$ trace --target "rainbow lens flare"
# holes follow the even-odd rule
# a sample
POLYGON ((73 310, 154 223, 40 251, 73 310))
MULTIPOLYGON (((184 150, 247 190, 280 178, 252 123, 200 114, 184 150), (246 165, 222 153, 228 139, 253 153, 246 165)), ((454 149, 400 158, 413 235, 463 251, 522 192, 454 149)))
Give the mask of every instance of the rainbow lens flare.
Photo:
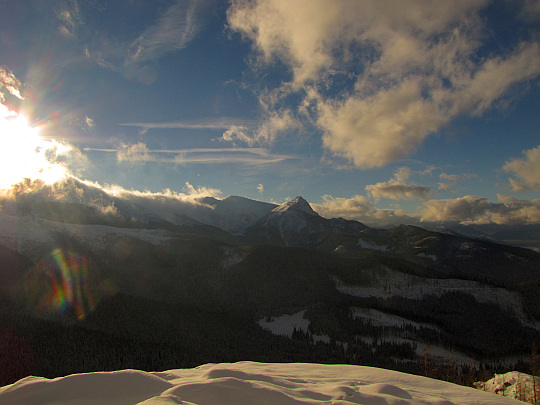
POLYGON ((87 258, 71 252, 66 253, 59 249, 55 249, 51 254, 38 262, 33 271, 28 274, 25 281, 28 302, 32 309, 36 311, 38 315, 46 317, 55 316, 60 316, 68 319, 73 316, 78 320, 82 320, 96 307, 96 298, 95 293, 97 289, 93 287, 89 274, 89 267, 87 258))

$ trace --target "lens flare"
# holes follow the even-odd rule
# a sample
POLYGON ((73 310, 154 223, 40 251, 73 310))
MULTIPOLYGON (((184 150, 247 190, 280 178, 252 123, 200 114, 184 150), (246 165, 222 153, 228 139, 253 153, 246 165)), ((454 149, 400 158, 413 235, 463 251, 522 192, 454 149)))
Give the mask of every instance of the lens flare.
POLYGON ((33 180, 41 180, 46 184, 51 184, 67 176, 67 167, 55 161, 57 156, 70 150, 69 147, 53 140, 49 141, 42 139, 39 135, 39 128, 31 126, 24 116, 8 109, 7 107, 0 103, 0 189, 7 189, 26 178, 33 180))
POLYGON ((88 260, 83 256, 77 255, 72 252, 65 253, 60 249, 56 249, 45 258, 39 261, 32 272, 27 275, 25 282, 26 291, 30 308, 36 311, 39 316, 49 317, 53 316, 68 317, 73 316, 78 320, 83 320, 96 306, 96 295, 97 290, 90 279, 88 260))

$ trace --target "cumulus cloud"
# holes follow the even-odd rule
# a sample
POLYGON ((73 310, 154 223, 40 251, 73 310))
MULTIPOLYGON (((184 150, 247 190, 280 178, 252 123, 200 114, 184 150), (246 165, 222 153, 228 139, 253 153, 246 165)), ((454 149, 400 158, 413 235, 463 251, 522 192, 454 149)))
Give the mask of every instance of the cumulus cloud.
POLYGON ((239 142, 249 144, 253 144, 253 138, 246 127, 233 125, 228 130, 224 132, 220 140, 233 143, 239 142))
POLYGON ((484 218, 493 205, 489 202, 487 198, 472 195, 469 195, 454 199, 443 199, 431 200, 424 202, 425 208, 421 216, 421 221, 436 222, 442 222, 453 221, 458 222, 475 220, 480 217, 484 218))
POLYGON ((409 167, 401 167, 396 172, 393 179, 391 179, 387 182, 380 182, 373 185, 367 185, 365 188, 369 195, 377 201, 383 198, 397 200, 411 200, 416 199, 425 200, 431 192, 430 187, 406 183, 412 172, 409 167))
POLYGON ((497 195, 500 207, 492 216, 492 222, 499 224, 534 224, 540 223, 540 199, 526 200, 521 200, 508 196, 499 194, 497 195))
POLYGON ((239 32, 252 42, 256 58, 255 68, 263 68, 279 60, 289 69, 292 79, 270 92, 275 98, 268 106, 277 111, 289 102, 287 97, 293 93, 303 100, 291 111, 291 117, 306 118, 323 132, 323 146, 333 154, 343 158, 360 168, 380 167, 408 156, 431 135, 459 115, 479 115, 490 108, 516 84, 538 76, 540 72, 540 52, 537 42, 523 42, 506 54, 477 58, 476 52, 482 47, 486 28, 478 12, 488 4, 487 0, 431 1, 405 0, 391 4, 375 0, 354 1, 300 0, 291 3, 283 0, 233 0, 228 11, 228 21, 232 30, 239 32))
POLYGON ((149 153, 150 151, 144 143, 140 142, 132 145, 122 145, 117 151, 117 161, 121 162, 142 163, 154 160, 149 153))
POLYGON ((394 179, 392 179, 387 182, 380 182, 373 185, 369 185, 365 187, 366 191, 376 200, 380 200, 382 198, 397 200, 405 199, 406 200, 411 200, 416 199, 425 200, 431 191, 429 187, 418 185, 414 185, 401 183, 394 179))
POLYGON ((456 185, 457 183, 469 178, 474 177, 473 175, 469 174, 460 175, 456 174, 448 174, 443 172, 439 174, 439 179, 442 181, 438 183, 439 190, 444 191, 452 190, 456 185))
POLYGON ((507 225, 540 223, 540 200, 520 200, 510 197, 498 194, 498 203, 489 202, 487 198, 470 195, 454 199, 429 200, 424 203, 425 208, 421 214, 421 221, 426 222, 450 222, 459 223, 463 225, 482 224, 492 224, 507 225))
POLYGON ((15 76, 7 66, 0 65, 0 102, 5 102, 5 97, 6 91, 10 94, 22 100, 23 98, 21 95, 20 90, 22 87, 21 83, 15 76))
POLYGON ((320 103, 319 108, 320 113, 317 122, 324 131, 323 146, 335 154, 353 162, 356 167, 363 168, 380 167, 396 161, 408 155, 423 142, 428 135, 442 126, 447 120, 435 104, 422 98, 422 85, 420 79, 408 79, 388 90, 381 90, 374 95, 365 98, 353 96, 344 101, 335 102, 331 100, 320 103))
POLYGON ((272 144, 279 136, 299 129, 301 125, 290 110, 284 109, 272 111, 266 107, 262 108, 266 111, 260 119, 258 126, 250 125, 244 125, 240 126, 232 124, 219 140, 229 142, 235 144, 239 142, 251 146, 259 144, 259 145, 272 144))
POLYGON ((259 143, 272 143, 279 135, 293 130, 298 129, 299 125, 298 121, 294 117, 291 111, 287 109, 288 110, 281 110, 269 112, 262 120, 260 125, 255 135, 254 140, 259 143))
POLYGON ((485 225, 489 224, 502 225, 527 225, 540 223, 540 199, 522 200, 499 194, 497 202, 491 202, 486 198, 472 195, 468 195, 453 199, 434 199, 423 202, 423 208, 415 212, 408 212, 400 208, 386 209, 377 208, 372 200, 364 196, 356 195, 350 198, 343 198, 324 195, 322 204, 311 204, 314 210, 322 216, 329 218, 340 217, 359 221, 371 226, 382 226, 402 224, 432 225, 443 224, 450 226, 457 224, 464 225, 485 225))
POLYGON ((514 191, 522 191, 531 190, 540 191, 540 145, 535 148, 523 151, 525 158, 517 158, 509 161, 503 166, 503 170, 512 173, 519 178, 519 181, 512 178, 509 180, 514 191))
POLYGON ((324 195, 322 204, 311 204, 312 208, 323 217, 332 218, 342 217, 342 218, 355 220, 373 226, 385 226, 391 224, 415 223, 419 220, 413 215, 411 215, 400 209, 382 209, 378 208, 365 196, 356 195, 350 198, 343 198, 324 195))

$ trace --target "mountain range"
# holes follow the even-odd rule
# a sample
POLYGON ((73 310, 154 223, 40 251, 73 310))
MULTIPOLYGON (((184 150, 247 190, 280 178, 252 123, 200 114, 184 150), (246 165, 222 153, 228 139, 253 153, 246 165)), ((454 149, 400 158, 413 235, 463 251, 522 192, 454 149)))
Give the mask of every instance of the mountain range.
POLYGON ((341 218, 323 219, 302 196, 280 205, 233 196, 222 199, 208 197, 187 199, 176 195, 107 191, 90 184, 71 179, 50 186, 27 184, 3 200, 0 215, 0 330, 11 365, 15 355, 20 368, 4 367, 3 384, 30 373, 52 377, 69 373, 126 368, 153 370, 237 360, 333 362, 373 365, 425 374, 460 382, 487 368, 521 367, 525 371, 533 342, 540 342, 540 254, 532 250, 474 239, 451 232, 437 232, 404 225, 386 229, 372 228, 358 222, 341 218), (143 348, 150 342, 158 347, 152 355, 143 348), (459 373, 451 368, 460 363, 459 373))

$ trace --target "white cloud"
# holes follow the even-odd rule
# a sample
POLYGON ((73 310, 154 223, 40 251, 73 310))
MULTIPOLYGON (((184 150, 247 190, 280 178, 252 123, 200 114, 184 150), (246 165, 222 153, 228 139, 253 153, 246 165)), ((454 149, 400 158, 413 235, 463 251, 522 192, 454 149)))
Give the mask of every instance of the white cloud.
POLYGON ((498 194, 498 203, 490 203, 487 198, 470 195, 454 199, 429 200, 424 203, 425 208, 421 214, 421 221, 426 222, 456 222, 464 225, 479 224, 497 224, 501 225, 530 224, 540 223, 540 200, 520 200, 510 197, 498 194))
POLYGON ((290 110, 281 110, 277 111, 273 111, 266 114, 261 123, 255 135, 254 140, 258 143, 272 143, 279 135, 299 128, 299 124, 290 110))
POLYGON ((421 215, 421 221, 434 222, 446 222, 453 221, 460 222, 473 220, 480 217, 484 218, 492 205, 487 198, 472 195, 468 195, 454 199, 443 199, 431 200, 424 202, 425 208, 421 215))
POLYGON ((5 101, 5 93, 6 91, 10 94, 20 99, 24 99, 23 98, 20 93, 20 89, 22 88, 21 82, 17 79, 10 69, 5 66, 0 65, 0 102, 5 101))
MULTIPOLYGON (((234 0, 228 12, 230 28, 250 39, 258 59, 253 68, 265 67, 280 59, 293 75, 291 81, 281 83, 277 88, 263 93, 261 100, 273 96, 272 102, 260 103, 277 112, 287 104, 287 96, 293 93, 303 99, 290 113, 291 118, 306 118, 323 132, 323 146, 334 155, 344 158, 359 168, 380 167, 408 156, 431 135, 459 115, 479 115, 490 108, 516 84, 540 75, 540 50, 535 42, 516 44, 514 51, 502 55, 477 58, 476 51, 481 47, 486 27, 478 12, 487 4, 487 0, 469 1, 419 1, 407 0, 391 3, 375 0, 353 1, 319 0, 298 0, 293 2, 282 0, 253 1, 234 0)), ((265 137, 274 141, 276 135, 265 137)))
POLYGON ((130 145, 123 145, 117 149, 85 148, 84 151, 93 151, 109 153, 116 153, 119 162, 129 162, 139 164, 151 162, 166 164, 240 164, 257 166, 281 162, 285 160, 294 159, 297 157, 291 155, 275 154, 264 148, 203 148, 181 149, 149 149, 144 143, 140 142, 139 143, 130 145))
POLYGON ((317 122, 324 131, 323 144, 328 150, 353 162, 355 166, 362 168, 380 167, 398 160, 408 155, 423 142, 428 135, 438 129, 446 120, 434 104, 422 97, 422 85, 418 79, 408 79, 388 90, 381 90, 373 96, 364 98, 351 96, 342 102, 321 102, 319 109, 320 113, 317 122))
POLYGON ((439 190, 446 191, 451 190, 455 187, 457 183, 465 180, 475 176, 469 174, 465 174, 461 175, 455 174, 448 174, 443 172, 439 174, 439 179, 442 181, 438 183, 439 190))
POLYGON ((401 167, 396 172, 393 179, 391 179, 387 182, 380 182, 373 185, 367 185, 365 188, 369 195, 377 201, 383 198, 398 200, 404 199, 407 200, 411 200, 416 199, 425 200, 432 190, 428 187, 414 184, 407 184, 406 182, 412 174, 412 170, 408 167, 401 167))
POLYGON ((533 190, 540 191, 540 145, 535 148, 523 151, 525 158, 517 158, 509 161, 503 166, 503 170, 505 171, 514 173, 520 180, 520 181, 510 178, 511 185, 514 191, 518 191, 533 190))
POLYGON ((57 19, 59 23, 58 30, 61 34, 67 37, 76 37, 76 28, 81 22, 80 10, 77 1, 72 0, 74 1, 66 2, 61 6, 65 9, 57 14, 57 19))
POLYGON ((225 117, 215 119, 211 118, 192 121, 158 122, 141 122, 121 123, 118 125, 127 126, 141 127, 141 134, 146 133, 150 129, 179 129, 202 130, 225 130, 220 138, 216 140, 232 143, 233 145, 242 144, 253 146, 257 144, 271 144, 279 135, 299 128, 300 124, 293 115, 290 110, 270 111, 265 107, 266 112, 258 123, 254 120, 225 117))
POLYGON ((376 200, 383 198, 398 200, 404 199, 405 200, 411 200, 416 199, 425 200, 431 191, 430 187, 401 183, 394 179, 392 179, 387 182, 380 182, 373 185, 369 185, 365 187, 366 191, 376 200))
POLYGON ((121 126, 130 126, 139 127, 145 129, 214 129, 228 129, 232 127, 253 127, 256 125, 256 121, 228 117, 214 119, 210 118, 193 121, 156 122, 142 122, 120 123, 121 126))
POLYGON ((202 186, 194 186, 188 182, 186 182, 182 192, 174 192, 169 189, 165 189, 160 192, 129 190, 117 185, 109 185, 109 184, 102 186, 96 183, 84 182, 101 189, 107 193, 121 198, 128 199, 131 197, 141 197, 163 201, 163 199, 167 199, 185 201, 195 201, 201 198, 208 197, 218 197, 222 195, 221 190, 214 188, 202 186))
POLYGON ((131 145, 122 145, 117 151, 117 159, 119 162, 123 162, 140 163, 147 162, 153 159, 149 153, 150 151, 144 143, 139 142, 139 143, 131 145))
POLYGON ((66 167, 68 174, 79 177, 83 175, 90 164, 88 157, 78 148, 72 145, 64 145, 69 147, 61 153, 56 155, 55 161, 62 164, 66 167))
POLYGON ((253 144, 253 138, 246 127, 233 125, 228 130, 224 132, 219 140, 234 143, 238 142, 245 143, 250 145, 253 144))
POLYGON ((529 224, 540 223, 540 199, 526 200, 521 200, 508 196, 497 194, 498 200, 501 206, 499 210, 492 215, 492 222, 499 224, 529 224))
POLYGON ((371 226, 385 226, 391 224, 415 223, 419 220, 413 215, 411 215, 400 209, 381 209, 376 207, 369 199, 364 196, 356 195, 350 198, 343 198, 324 195, 322 204, 311 204, 312 208, 323 217, 330 218, 342 217, 342 218, 355 220, 371 226))
POLYGON ((371 226, 381 226, 402 224, 439 223, 450 225, 458 223, 462 225, 483 225, 487 224, 508 225, 524 225, 540 223, 540 199, 530 200, 520 200, 499 194, 497 203, 490 202, 487 198, 471 195, 453 199, 435 199, 424 202, 423 208, 416 212, 408 212, 400 208, 388 209, 381 209, 376 207, 372 201, 364 196, 356 195, 350 198, 341 198, 324 195, 322 204, 311 204, 314 210, 326 218, 340 217, 356 220, 371 226))
POLYGON ((199 31, 200 24, 197 17, 197 9, 199 2, 191 0, 186 1, 178 1, 161 14, 155 24, 143 32, 137 41, 132 44, 132 53, 127 63, 139 63, 158 58, 167 53, 181 49, 185 47, 187 43, 191 41, 199 31))
POLYGON ((95 124, 94 120, 90 118, 87 116, 85 116, 85 121, 86 125, 90 128, 92 128, 96 125, 95 124))
MULTIPOLYGON (((59 29, 60 33, 66 37, 77 37, 82 43, 84 55, 87 59, 106 69, 112 70, 123 74, 125 78, 149 85, 156 81, 158 71, 152 62, 166 55, 180 50, 186 47, 197 35, 204 23, 204 12, 211 1, 185 0, 177 0, 165 8, 157 7, 158 15, 153 19, 148 19, 151 25, 145 25, 129 40, 123 36, 119 36, 112 34, 119 31, 117 27, 109 31, 102 29, 92 29, 90 24, 78 10, 69 10, 61 12, 58 16, 61 22, 59 29), (76 21, 74 16, 77 11, 76 21)), ((119 25, 120 21, 111 18, 108 22, 112 25, 119 25)), ((88 6, 97 8, 100 12, 101 6, 93 4, 88 6)), ((125 8, 132 8, 131 4, 126 4, 125 8)), ((131 29, 138 28, 136 23, 131 29)), ((74 0, 70 3, 76 4, 74 0)))

